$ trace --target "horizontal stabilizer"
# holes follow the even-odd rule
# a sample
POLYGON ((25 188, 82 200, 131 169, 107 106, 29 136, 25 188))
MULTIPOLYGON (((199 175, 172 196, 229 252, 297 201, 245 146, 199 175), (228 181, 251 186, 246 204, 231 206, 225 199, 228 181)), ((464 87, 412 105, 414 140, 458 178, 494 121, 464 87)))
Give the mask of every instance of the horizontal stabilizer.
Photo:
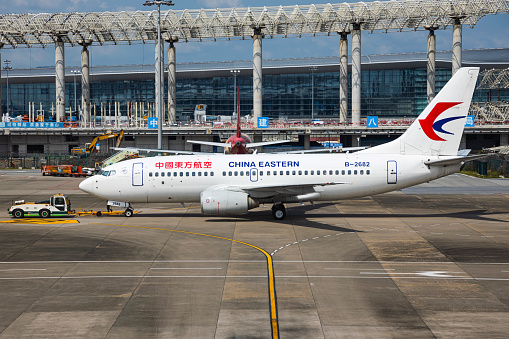
POLYGON ((482 155, 474 155, 470 156, 458 157, 455 158, 442 160, 432 161, 425 162, 425 165, 432 166, 444 166, 453 165, 470 161, 482 158, 487 156, 490 154, 486 154, 482 155))

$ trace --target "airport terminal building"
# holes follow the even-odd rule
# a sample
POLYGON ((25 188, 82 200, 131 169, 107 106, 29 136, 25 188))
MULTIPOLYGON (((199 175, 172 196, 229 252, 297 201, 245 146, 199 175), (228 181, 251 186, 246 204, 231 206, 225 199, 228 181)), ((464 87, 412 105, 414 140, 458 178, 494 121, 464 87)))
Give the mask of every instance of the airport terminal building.
MULTIPOLYGON (((263 115, 275 119, 339 119, 339 57, 319 57, 315 58, 268 60, 263 60, 263 115)), ((416 117, 427 104, 426 91, 426 74, 427 54, 416 53, 362 56, 361 115, 391 118, 416 117)), ((232 62, 177 63, 177 121, 186 121, 193 118, 196 105, 206 105, 206 115, 211 116, 231 116, 235 109, 234 82, 239 86, 241 115, 251 115, 253 107, 253 61, 236 61, 232 62), (232 70, 238 70, 235 81, 232 70)), ((90 102, 98 111, 101 104, 112 105, 119 102, 121 114, 126 115, 129 105, 138 102, 155 103, 154 74, 154 64, 149 65, 107 66, 90 66, 90 102)), ((55 66, 29 69, 12 69, 8 74, 2 73, 2 112, 7 112, 7 95, 12 116, 27 114, 30 103, 35 103, 35 109, 44 111, 46 118, 54 113, 55 89, 55 66), (10 83, 7 89, 7 75, 10 83)), ((509 68, 509 48, 491 49, 463 50, 462 66, 479 66, 481 70, 509 68)), ((66 111, 74 110, 75 97, 78 107, 81 103, 81 77, 70 71, 79 67, 67 67, 65 81, 66 111)), ((451 51, 436 52, 436 93, 440 90, 451 77, 451 51)), ((509 100, 509 91, 498 92, 478 89, 474 94, 473 102, 485 102, 491 96, 501 100, 509 100)), ((351 96, 351 74, 349 70, 349 101, 351 96)), ((165 102, 167 102, 167 81, 165 81, 165 102)))

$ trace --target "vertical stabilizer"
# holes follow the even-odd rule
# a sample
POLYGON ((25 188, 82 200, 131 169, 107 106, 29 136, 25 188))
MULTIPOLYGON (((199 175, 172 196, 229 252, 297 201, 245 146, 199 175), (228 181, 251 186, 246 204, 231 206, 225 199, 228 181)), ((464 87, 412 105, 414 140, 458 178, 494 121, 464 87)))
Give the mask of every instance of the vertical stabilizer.
POLYGON ((479 67, 465 67, 458 70, 455 74, 401 137, 391 142, 362 151, 362 153, 387 153, 421 155, 456 155, 459 147, 477 78, 479 71, 479 67))

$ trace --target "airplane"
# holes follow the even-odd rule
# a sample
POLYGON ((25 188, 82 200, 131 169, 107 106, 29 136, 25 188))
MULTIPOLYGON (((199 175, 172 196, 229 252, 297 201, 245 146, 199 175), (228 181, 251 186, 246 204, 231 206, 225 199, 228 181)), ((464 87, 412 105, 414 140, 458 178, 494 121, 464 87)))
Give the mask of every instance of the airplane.
POLYGON ((405 132, 398 138, 390 142, 353 153, 301 154, 278 154, 264 153, 230 156, 222 154, 205 154, 162 156, 128 160, 106 167, 96 175, 80 182, 79 189, 110 202, 127 202, 126 217, 134 213, 130 203, 200 203, 203 214, 221 216, 242 215, 262 204, 272 204, 272 215, 275 220, 283 220, 286 216, 285 203, 332 201, 368 196, 392 191, 427 182, 459 171, 463 163, 486 155, 468 156, 466 150, 458 151, 479 70, 475 67, 466 67, 459 70, 405 132))
POLYGON ((188 143, 206 145, 225 148, 225 153, 230 154, 249 154, 253 153, 253 148, 290 142, 290 140, 269 141, 263 142, 257 142, 253 143, 251 139, 246 135, 241 132, 240 121, 240 102, 239 87, 237 87, 237 103, 236 107, 237 115, 237 128, 236 135, 230 137, 225 143, 219 142, 200 141, 192 140, 187 140, 188 143))

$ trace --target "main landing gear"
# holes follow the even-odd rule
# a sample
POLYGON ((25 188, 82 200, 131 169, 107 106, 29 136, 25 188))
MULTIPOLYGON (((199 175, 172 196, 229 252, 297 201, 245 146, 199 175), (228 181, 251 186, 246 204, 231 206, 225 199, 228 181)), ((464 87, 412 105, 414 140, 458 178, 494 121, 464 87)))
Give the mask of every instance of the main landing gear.
POLYGON ((277 204, 274 204, 272 207, 272 215, 275 220, 281 220, 285 219, 286 215, 286 211, 285 206, 281 203, 277 204))

